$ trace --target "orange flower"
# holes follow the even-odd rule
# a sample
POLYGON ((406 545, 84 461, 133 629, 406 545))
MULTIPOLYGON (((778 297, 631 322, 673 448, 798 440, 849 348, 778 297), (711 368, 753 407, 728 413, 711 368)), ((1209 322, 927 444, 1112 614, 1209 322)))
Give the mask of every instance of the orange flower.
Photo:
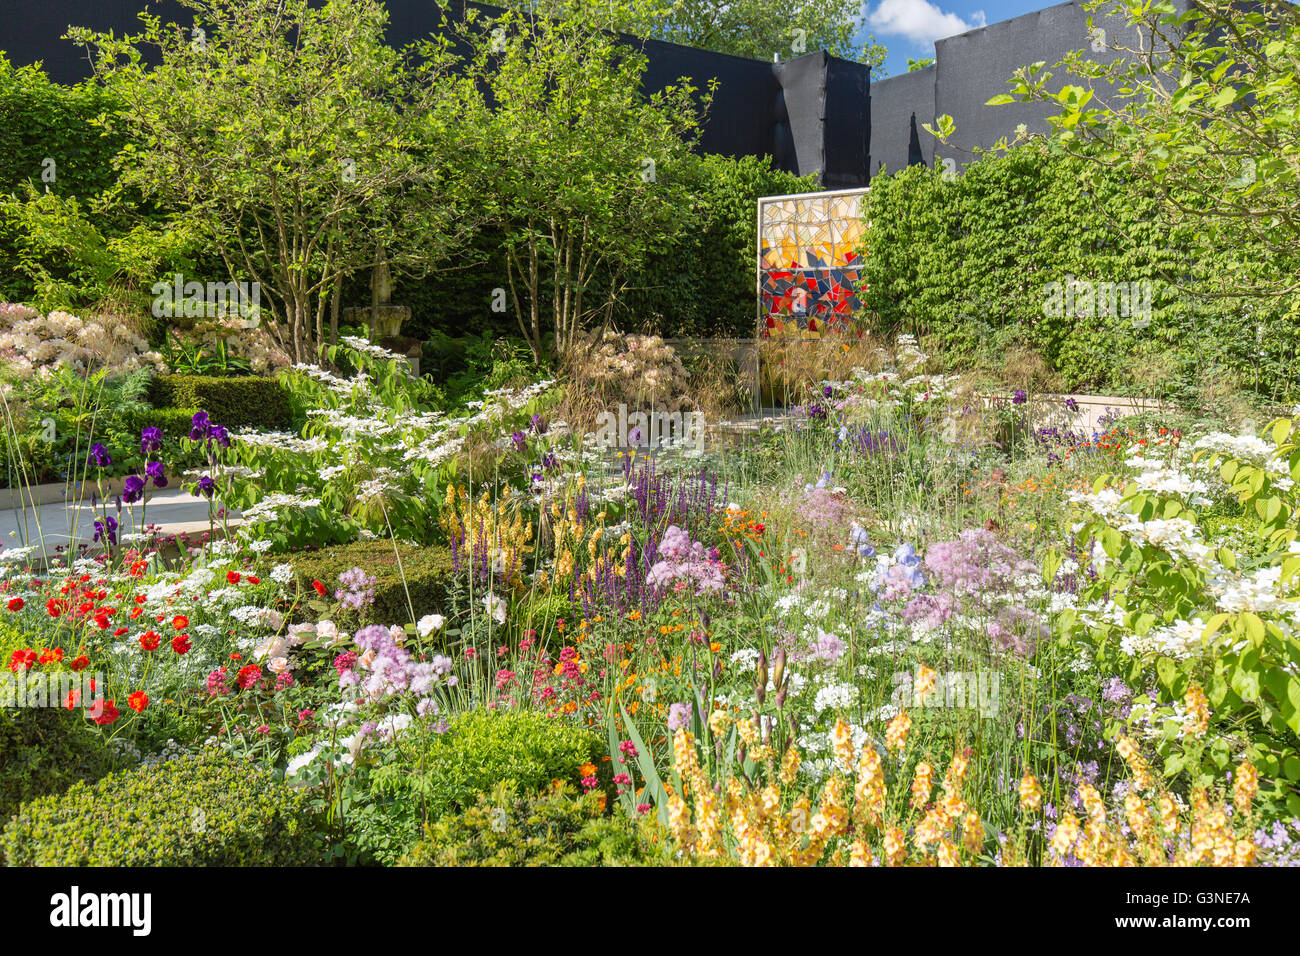
POLYGON ((135 710, 137 713, 142 712, 146 709, 149 703, 149 698, 143 691, 137 691, 128 695, 127 702, 130 709, 135 710))
POLYGON ((587 777, 594 776, 597 771, 596 765, 590 762, 587 762, 579 767, 579 775, 582 777, 587 777))

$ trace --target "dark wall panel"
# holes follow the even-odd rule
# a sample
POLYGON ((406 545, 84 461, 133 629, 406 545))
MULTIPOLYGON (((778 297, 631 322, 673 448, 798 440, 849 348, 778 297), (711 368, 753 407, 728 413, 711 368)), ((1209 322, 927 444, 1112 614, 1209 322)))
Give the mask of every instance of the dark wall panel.
POLYGON ((802 174, 825 169, 826 79, 828 54, 822 51, 770 65, 783 91, 796 161, 796 171, 802 174))
MULTIPOLYGON (((959 166, 971 161, 975 147, 987 149, 1003 136, 1012 137, 1016 126, 1023 123, 1031 133, 1048 130, 1047 117, 1059 111, 1040 103, 1015 103, 993 107, 985 105, 990 98, 1009 91, 1007 82, 1018 68, 1042 60, 1050 67, 1071 51, 1086 50, 1088 58, 1103 62, 1112 61, 1117 55, 1106 49, 1094 50, 1087 23, 1089 14, 1076 2, 1068 2, 936 42, 935 112, 952 116, 956 127, 950 146, 935 145, 936 156, 953 158, 959 166)), ((1122 17, 1105 17, 1098 13, 1094 18, 1094 27, 1105 31, 1107 46, 1119 40, 1122 46, 1133 46, 1137 39, 1122 17)), ((1070 83, 1091 85, 1058 69, 1052 80, 1054 90, 1070 83)), ((1189 0, 1174 0, 1179 7, 1186 9, 1189 0)))
POLYGON ((771 64, 761 61, 712 53, 665 42, 651 40, 643 42, 648 61, 642 87, 651 94, 688 77, 693 86, 702 91, 707 90, 710 81, 716 79, 718 85, 701 139, 701 151, 737 157, 748 155, 770 155, 773 151, 775 115, 778 86, 771 64))
POLYGON ((909 165, 909 148, 913 116, 915 117, 922 157, 927 164, 932 164, 936 139, 922 129, 922 124, 933 123, 936 115, 935 102, 935 65, 871 83, 870 92, 870 113, 871 131, 869 165, 871 175, 897 172, 909 165))
POLYGON ((826 75, 826 120, 824 125, 825 163, 823 170, 823 184, 830 189, 865 185, 870 169, 869 161, 873 106, 870 96, 870 69, 860 64, 828 56, 826 75))

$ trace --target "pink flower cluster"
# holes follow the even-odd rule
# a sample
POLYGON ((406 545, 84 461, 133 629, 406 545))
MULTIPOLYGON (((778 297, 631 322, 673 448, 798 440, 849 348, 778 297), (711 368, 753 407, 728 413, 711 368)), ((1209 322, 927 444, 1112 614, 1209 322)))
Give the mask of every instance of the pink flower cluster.
POLYGON ((722 564, 715 552, 706 552, 702 542, 692 542, 688 533, 675 525, 670 525, 665 531, 663 539, 658 548, 656 562, 651 568, 646 578, 647 586, 662 588, 677 582, 693 585, 697 593, 720 592, 726 587, 722 564))

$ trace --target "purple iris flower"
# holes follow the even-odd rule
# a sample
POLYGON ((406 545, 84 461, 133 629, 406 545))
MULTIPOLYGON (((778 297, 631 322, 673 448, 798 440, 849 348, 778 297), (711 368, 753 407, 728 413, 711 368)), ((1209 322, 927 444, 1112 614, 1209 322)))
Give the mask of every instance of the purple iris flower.
POLYGON ((554 453, 548 452, 543 456, 542 463, 544 470, 549 471, 559 471, 560 465, 558 458, 554 453))
POLYGON ((209 428, 209 446, 214 440, 220 448, 229 448, 231 443, 227 430, 224 426, 214 425, 209 428))
POLYGON ((539 414, 533 414, 530 418, 530 426, 537 435, 545 435, 548 430, 548 424, 544 418, 539 414))
POLYGON ((511 439, 517 450, 521 451, 525 448, 527 440, 523 431, 516 431, 512 434, 511 439))
POLYGON ((100 443, 94 443, 90 451, 90 460, 94 462, 99 468, 104 468, 112 465, 113 460, 105 447, 100 443))
POLYGON ((1013 393, 1013 404, 1019 405, 1020 404, 1024 404, 1027 400, 1027 392, 1023 389, 1016 389, 1013 393))
POLYGON ((212 498, 215 490, 215 482, 210 476, 205 475, 198 479, 197 485, 196 494, 201 494, 210 499, 212 498))
POLYGON ((1071 412, 1077 412, 1079 409, 1079 404, 1073 397, 1066 399, 1065 405, 1066 409, 1071 412))
POLYGON ((127 476, 125 480, 123 489, 122 500, 128 504, 132 504, 138 501, 143 497, 143 493, 145 486, 145 481, 138 475, 133 474, 127 476))
POLYGON ((105 538, 110 545, 117 545, 117 537, 118 523, 112 516, 106 516, 101 520, 96 520, 94 523, 95 532, 93 540, 98 542, 105 538))
POLYGON ((147 454, 160 450, 162 446, 162 430, 157 427, 151 426, 143 429, 141 434, 140 447, 141 454, 147 454))
POLYGON ((206 412, 200 411, 195 413, 192 419, 192 426, 189 438, 194 441, 202 441, 209 437, 212 427, 210 417, 206 412))
POLYGON ((168 486, 168 480, 164 473, 164 464, 160 461, 154 461, 147 464, 145 470, 145 477, 153 481, 156 488, 163 488, 168 486))

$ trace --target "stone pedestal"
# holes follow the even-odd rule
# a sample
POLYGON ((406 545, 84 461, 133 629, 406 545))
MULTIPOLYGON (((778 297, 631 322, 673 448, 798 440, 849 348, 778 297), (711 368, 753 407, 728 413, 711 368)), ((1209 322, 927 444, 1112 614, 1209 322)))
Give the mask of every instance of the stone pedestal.
MULTIPOLYGON (((399 336, 402 324, 411 317, 410 307, 388 304, 378 306, 375 316, 376 320, 374 335, 376 342, 385 338, 399 336)), ((341 319, 345 324, 370 326, 373 311, 368 307, 341 309, 341 319)))

